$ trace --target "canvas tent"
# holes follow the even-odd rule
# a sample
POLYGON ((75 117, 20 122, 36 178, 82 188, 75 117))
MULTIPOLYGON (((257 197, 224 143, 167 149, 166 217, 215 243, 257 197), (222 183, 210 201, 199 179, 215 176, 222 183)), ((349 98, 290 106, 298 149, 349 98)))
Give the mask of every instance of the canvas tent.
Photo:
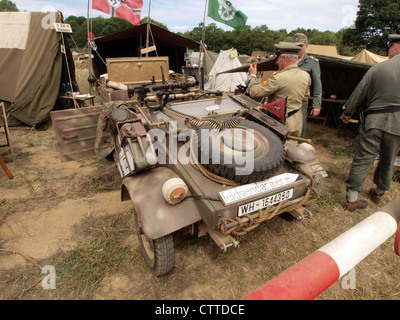
POLYGON ((388 59, 388 57, 375 54, 372 52, 365 49, 364 49, 357 55, 350 60, 354 61, 361 62, 372 64, 376 64, 379 63, 388 59))
MULTIPOLYGON (((192 52, 190 56, 190 67, 198 69, 202 61, 202 66, 204 70, 204 82, 208 82, 209 78, 208 76, 218 58, 219 54, 208 50, 206 50, 206 51, 202 53, 198 52, 192 52), (200 59, 200 58, 200 53, 202 57, 202 59, 200 59)), ((200 81, 200 78, 196 80, 200 81)))
MULTIPOLYGON (((306 52, 308 54, 312 54, 310 55, 317 54, 332 57, 340 57, 339 53, 338 55, 337 47, 333 45, 334 46, 328 45, 322 45, 308 44, 308 46, 306 52)), ((282 42, 281 40, 280 44, 291 44, 291 42, 282 42)))
MULTIPOLYGON (((335 115, 340 114, 343 101, 348 99, 367 71, 371 68, 371 64, 361 62, 353 61, 339 57, 332 57, 323 55, 313 54, 319 61, 321 72, 321 79, 323 92, 322 97, 322 107, 320 119, 325 119, 324 123, 329 120, 333 120, 338 129, 338 134, 339 136, 340 125, 339 120, 335 115), (334 104, 333 100, 329 99, 332 94, 336 94, 337 100, 334 104), (328 118, 330 113, 334 116, 328 118)), ((275 55, 262 61, 256 62, 258 71, 263 72, 270 72, 278 68, 276 64, 275 55)), ((225 71, 224 73, 229 73, 246 72, 250 66, 249 64, 241 67, 225 71)), ((355 114, 355 118, 357 118, 358 114, 355 114)))
MULTIPOLYGON (((338 57, 333 57, 316 54, 312 55, 319 60, 321 71, 321 78, 323 90, 323 97, 329 97, 331 93, 335 93, 338 99, 347 99, 365 74, 372 65, 366 63, 348 60, 338 57)), ((273 71, 278 69, 274 56, 261 61, 256 62, 258 71, 273 71)), ((247 72, 250 65, 249 64, 226 71, 222 74, 229 73, 247 72)))
POLYGON ((268 58, 270 55, 270 53, 266 51, 253 51, 251 55, 246 63, 252 63, 252 61, 259 61, 268 58))
POLYGON ((309 44, 306 52, 308 54, 318 54, 333 57, 339 57, 338 51, 336 46, 323 45, 319 45, 309 44))
POLYGON ((220 73, 231 69, 241 67, 241 64, 238 57, 236 50, 230 49, 231 50, 220 51, 217 59, 213 67, 208 75, 208 80, 205 84, 205 90, 219 90, 225 92, 234 92, 238 85, 245 85, 245 83, 247 76, 246 72, 241 72, 221 74, 220 73))
POLYGON ((106 61, 106 58, 127 57, 142 57, 141 50, 146 48, 146 39, 148 29, 149 31, 150 46, 155 46, 156 50, 148 53, 148 57, 157 56, 165 56, 169 57, 169 69, 182 74, 182 66, 186 65, 184 58, 185 53, 190 49, 194 49, 199 47, 199 43, 171 32, 165 29, 150 23, 148 28, 148 23, 143 24, 112 34, 100 37, 94 38, 97 48, 97 54, 94 54, 93 65, 94 74, 98 80, 102 74, 107 73, 107 67, 103 61, 106 61))
MULTIPOLYGON (((20 124, 20 122, 33 126, 49 119, 50 113, 56 102, 59 92, 60 84, 63 74, 63 56, 60 49, 61 39, 61 34, 56 32, 51 22, 62 22, 63 20, 61 12, 44 13, 34 12, 0 12, 0 100, 5 102, 7 113, 9 117, 9 124, 20 124)), ((71 76, 75 79, 73 61, 68 47, 66 47, 67 55, 71 62, 69 65, 72 72, 71 76)))

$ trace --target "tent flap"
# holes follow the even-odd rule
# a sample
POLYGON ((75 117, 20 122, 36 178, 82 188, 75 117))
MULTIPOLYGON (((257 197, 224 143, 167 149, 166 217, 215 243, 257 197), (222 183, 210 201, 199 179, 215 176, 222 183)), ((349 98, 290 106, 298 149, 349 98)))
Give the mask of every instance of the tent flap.
POLYGON ((221 74, 222 72, 236 68, 241 67, 241 64, 237 56, 232 59, 231 53, 233 49, 224 51, 220 51, 217 59, 213 67, 208 75, 208 80, 205 84, 205 90, 219 90, 225 92, 234 92, 238 85, 244 86, 247 76, 246 72, 226 73, 221 74))

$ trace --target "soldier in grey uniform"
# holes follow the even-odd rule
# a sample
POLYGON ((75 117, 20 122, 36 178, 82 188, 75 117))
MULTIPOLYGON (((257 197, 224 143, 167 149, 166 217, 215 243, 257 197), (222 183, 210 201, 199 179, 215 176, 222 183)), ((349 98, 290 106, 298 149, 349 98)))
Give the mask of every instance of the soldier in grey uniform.
POLYGON ((298 54, 301 48, 292 44, 275 44, 276 52, 276 64, 278 65, 279 71, 276 72, 263 83, 258 82, 256 77, 257 69, 249 67, 250 81, 248 87, 248 92, 251 97, 256 99, 266 97, 268 97, 268 102, 273 102, 282 99, 287 98, 287 104, 286 125, 289 129, 289 135, 298 137, 300 136, 303 122, 301 108, 304 102, 308 101, 311 82, 309 74, 304 70, 299 68, 297 64, 298 54))
MULTIPOLYGON (((302 33, 296 33, 293 37, 292 43, 296 45, 301 47, 302 49, 299 53, 299 57, 298 66, 301 68, 306 70, 310 75, 312 83, 311 86, 311 94, 313 98, 312 103, 312 108, 310 114, 312 116, 318 116, 320 112, 321 108, 322 96, 322 91, 321 74, 320 67, 318 59, 312 56, 307 55, 306 51, 308 47, 308 39, 306 35, 302 33)), ((303 120, 303 124, 302 131, 300 137, 305 138, 307 124, 308 106, 309 105, 308 101, 302 105, 303 120)))
POLYGON ((379 154, 379 163, 374 173, 373 181, 377 188, 371 188, 368 195, 372 202, 378 204, 385 192, 390 189, 393 172, 394 161, 400 148, 400 47, 400 35, 389 35, 389 59, 370 68, 358 85, 345 105, 341 119, 345 124, 360 106, 360 120, 361 126, 356 145, 355 154, 349 175, 345 183, 347 192, 346 196, 347 200, 345 208, 350 211, 366 208, 369 201, 358 199, 358 194, 361 190, 369 170, 375 159, 379 154))

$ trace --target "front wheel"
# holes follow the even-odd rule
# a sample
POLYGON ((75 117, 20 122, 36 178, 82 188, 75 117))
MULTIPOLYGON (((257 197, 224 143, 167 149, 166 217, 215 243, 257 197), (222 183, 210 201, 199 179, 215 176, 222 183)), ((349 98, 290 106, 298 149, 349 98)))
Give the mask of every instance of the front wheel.
POLYGON ((147 265, 155 276, 159 276, 167 274, 173 269, 175 261, 174 256, 174 249, 173 238, 172 234, 167 235, 157 239, 151 239, 144 234, 142 226, 139 218, 137 212, 133 208, 133 213, 135 222, 137 229, 137 233, 142 253, 147 265))

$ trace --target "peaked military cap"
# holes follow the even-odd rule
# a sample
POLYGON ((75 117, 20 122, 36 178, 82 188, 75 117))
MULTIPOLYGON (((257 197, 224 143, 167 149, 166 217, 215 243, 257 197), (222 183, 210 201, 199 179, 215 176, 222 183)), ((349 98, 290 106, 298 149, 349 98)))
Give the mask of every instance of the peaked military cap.
POLYGON ((301 49, 302 48, 294 44, 275 44, 275 54, 278 55, 282 54, 283 53, 294 53, 298 54, 301 49))
POLYGON ((400 41, 400 35, 398 34, 390 34, 389 37, 389 43, 397 42, 400 41))

